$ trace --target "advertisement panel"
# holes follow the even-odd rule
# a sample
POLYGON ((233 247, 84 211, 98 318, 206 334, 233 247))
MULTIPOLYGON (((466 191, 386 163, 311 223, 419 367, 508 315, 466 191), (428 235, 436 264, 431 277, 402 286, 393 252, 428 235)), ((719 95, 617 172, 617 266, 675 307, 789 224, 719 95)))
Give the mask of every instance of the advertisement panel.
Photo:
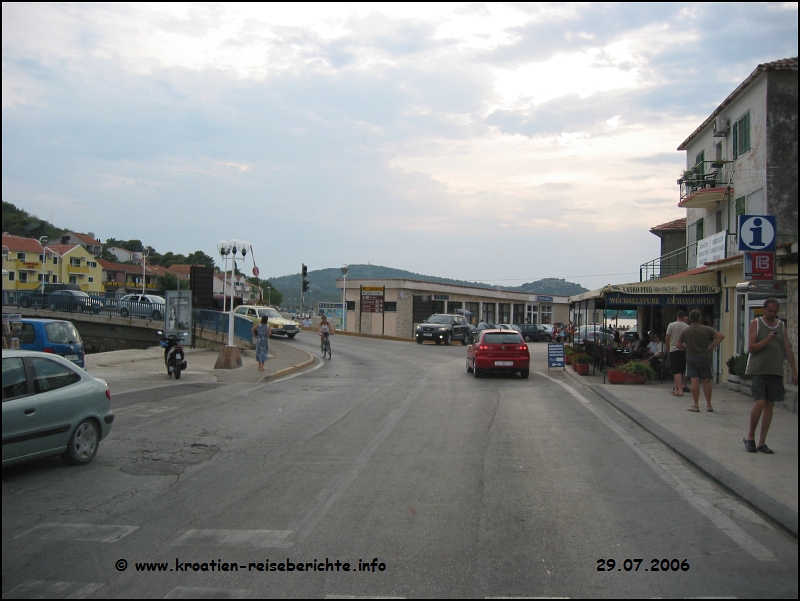
POLYGON ((322 302, 318 302, 318 315, 320 316, 324 315, 333 325, 336 330, 343 329, 344 315, 344 307, 343 303, 322 302))
POLYGON ((775 263, 775 257, 774 253, 766 252, 744 252, 744 281, 761 280, 775 280, 775 271, 774 267, 775 263))
POLYGON ((166 304, 164 333, 168 336, 171 334, 179 335, 183 333, 189 333, 192 321, 192 291, 187 290, 166 291, 165 296, 166 304))
POLYGON ((727 231, 723 231, 698 241, 697 246, 697 266, 700 267, 708 262, 720 260, 726 258, 726 249, 727 231))

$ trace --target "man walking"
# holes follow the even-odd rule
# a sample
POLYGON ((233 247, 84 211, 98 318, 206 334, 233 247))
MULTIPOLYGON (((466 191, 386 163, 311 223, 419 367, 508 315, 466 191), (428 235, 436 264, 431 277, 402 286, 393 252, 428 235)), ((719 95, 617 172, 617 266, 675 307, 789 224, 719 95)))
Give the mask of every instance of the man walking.
POLYGON ((748 452, 754 453, 758 451, 767 454, 775 453, 764 443, 770 426, 775 402, 784 400, 784 377, 783 360, 788 360, 792 375, 792 381, 795 386, 798 382, 798 374, 793 354, 787 334, 785 324, 778 319, 779 301, 774 298, 767 298, 764 303, 764 316, 751 321, 749 329, 748 344, 749 357, 745 374, 752 378, 752 388, 755 404, 751 412, 749 433, 743 441, 748 452), (755 442, 755 431, 761 417, 763 416, 758 446, 755 442))
POLYGON ((689 315, 690 325, 680 334, 677 344, 678 348, 686 351, 686 374, 691 380, 691 391, 693 403, 687 411, 698 412, 699 394, 701 382, 707 406, 707 412, 714 412, 711 402, 712 394, 711 379, 712 375, 711 356, 711 351, 718 346, 724 338, 723 334, 710 327, 700 324, 702 313, 698 310, 692 310, 689 315))
POLYGON ((674 383, 672 394, 675 396, 683 396, 684 390, 684 374, 686 367, 686 352, 677 347, 677 342, 681 333, 689 326, 686 312, 678 309, 676 321, 669 324, 666 331, 665 343, 668 353, 670 369, 672 370, 674 383))

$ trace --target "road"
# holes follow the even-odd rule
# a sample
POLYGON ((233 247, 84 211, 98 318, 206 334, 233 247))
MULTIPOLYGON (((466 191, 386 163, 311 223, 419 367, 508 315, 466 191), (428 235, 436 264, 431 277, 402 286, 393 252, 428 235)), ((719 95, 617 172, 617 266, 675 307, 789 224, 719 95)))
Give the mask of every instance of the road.
MULTIPOLYGON (((797 543, 683 463, 656 439, 561 372, 547 373, 544 344, 530 344, 534 358, 530 380, 508 375, 476 379, 465 372, 465 347, 427 345, 334 336, 333 359, 284 379, 261 385, 176 382, 114 395, 115 425, 92 464, 73 469, 52 458, 3 471, 3 597, 314 597, 337 596, 452 597, 797 597, 797 543)), ((312 333, 292 343, 317 354, 312 333)))

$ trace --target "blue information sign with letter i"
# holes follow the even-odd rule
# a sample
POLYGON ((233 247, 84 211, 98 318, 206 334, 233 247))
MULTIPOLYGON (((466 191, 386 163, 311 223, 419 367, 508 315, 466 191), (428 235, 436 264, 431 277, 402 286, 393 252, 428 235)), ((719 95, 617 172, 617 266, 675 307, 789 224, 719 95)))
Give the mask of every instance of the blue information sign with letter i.
POLYGON ((738 250, 742 251, 757 252, 774 252, 776 247, 777 235, 776 219, 774 215, 739 215, 739 243, 738 250))

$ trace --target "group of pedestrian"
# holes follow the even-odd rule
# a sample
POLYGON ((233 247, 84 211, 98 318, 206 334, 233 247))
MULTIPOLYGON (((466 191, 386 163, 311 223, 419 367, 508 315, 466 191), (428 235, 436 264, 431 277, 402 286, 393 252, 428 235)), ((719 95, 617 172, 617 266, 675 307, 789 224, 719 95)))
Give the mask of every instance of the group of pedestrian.
MULTIPOLYGON (((792 384, 798 385, 798 373, 785 324, 778 318, 779 302, 775 297, 764 300, 763 316, 755 319, 749 324, 748 341, 748 358, 746 375, 751 378, 754 403, 750 416, 749 430, 743 442, 747 451, 753 453, 774 454, 766 444, 766 437, 772 421, 774 403, 784 400, 784 360, 788 361, 791 372, 792 384), (759 441, 755 442, 755 433, 760 420, 761 426, 759 441)), ((724 335, 713 328, 701 323, 702 313, 697 309, 687 314, 679 309, 676 321, 668 325, 665 341, 673 376, 673 395, 680 397, 687 391, 691 392, 692 402, 687 411, 699 412, 699 395, 702 387, 708 412, 713 412, 711 379, 712 375, 711 352, 724 340, 724 335), (685 378, 690 379, 691 387, 686 389, 685 378)))

